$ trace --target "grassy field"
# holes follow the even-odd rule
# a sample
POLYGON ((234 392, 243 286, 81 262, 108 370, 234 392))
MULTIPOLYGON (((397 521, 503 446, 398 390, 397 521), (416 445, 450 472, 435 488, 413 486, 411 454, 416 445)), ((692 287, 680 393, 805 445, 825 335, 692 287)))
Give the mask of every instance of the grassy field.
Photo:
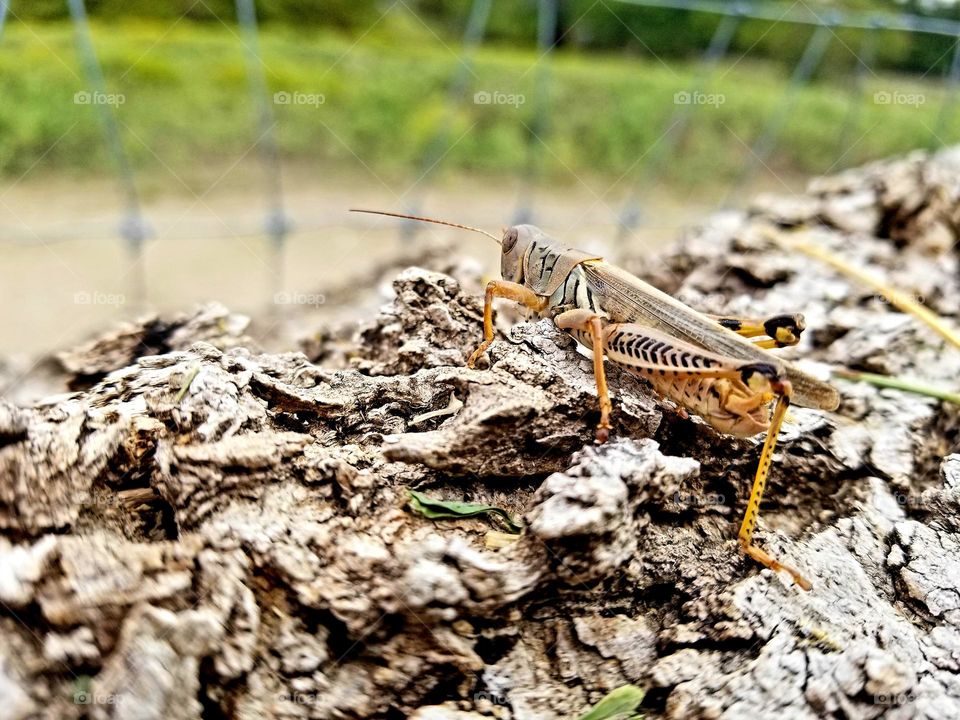
MULTIPOLYGON (((527 162, 527 139, 531 127, 539 132, 537 173, 547 182, 572 182, 576 175, 617 178, 638 168, 637 161, 659 140, 677 108, 676 94, 690 89, 696 63, 663 63, 654 58, 556 53, 549 65, 548 113, 536 118, 536 53, 487 46, 478 54, 463 102, 451 109, 447 89, 460 64, 453 49, 411 18, 399 17, 356 39, 333 34, 270 28, 261 39, 269 91, 282 101, 273 104, 283 156, 317 164, 317 172, 328 176, 348 167, 368 171, 387 182, 420 176, 423 158, 441 125, 450 124, 439 173, 473 172, 489 176, 521 174, 527 162), (488 93, 491 103, 474 102, 476 92, 488 93)), ((258 134, 240 37, 226 25, 178 23, 96 24, 94 32, 110 95, 92 100, 113 102, 126 145, 138 170, 169 169, 187 181, 204 168, 226 167, 250 149, 258 134)), ((112 168, 90 99, 75 50, 70 25, 11 22, 0 43, 0 173, 14 179, 29 170, 99 175, 112 168)), ((930 144, 937 129, 943 142, 960 141, 960 125, 954 113, 946 128, 938 125, 943 85, 913 77, 868 75, 855 122, 843 132, 852 103, 849 78, 832 76, 828 75, 801 91, 771 165, 776 170, 817 174, 930 144)), ((728 181, 749 155, 748 147, 777 105, 787 82, 783 70, 766 63, 729 57, 695 107, 692 126, 663 180, 679 186, 728 181)))

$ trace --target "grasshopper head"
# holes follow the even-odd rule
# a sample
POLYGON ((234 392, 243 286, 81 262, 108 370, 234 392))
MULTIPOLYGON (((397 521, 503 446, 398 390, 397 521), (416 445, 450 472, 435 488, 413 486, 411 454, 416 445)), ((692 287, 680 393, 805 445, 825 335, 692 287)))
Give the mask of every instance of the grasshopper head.
POLYGON ((524 284, 525 276, 524 267, 526 258, 531 245, 538 235, 543 235, 539 229, 531 225, 516 225, 504 229, 501 241, 502 252, 501 259, 501 274, 503 279, 520 284, 524 284))

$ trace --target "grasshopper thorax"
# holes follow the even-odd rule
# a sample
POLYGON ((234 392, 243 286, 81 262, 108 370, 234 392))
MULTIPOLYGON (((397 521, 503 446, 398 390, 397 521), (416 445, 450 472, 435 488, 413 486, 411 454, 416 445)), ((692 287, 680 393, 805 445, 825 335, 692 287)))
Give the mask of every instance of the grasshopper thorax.
POLYGON ((542 297, 549 297, 562 285, 575 266, 586 260, 600 260, 599 256, 570 248, 558 242, 533 225, 518 225, 504 229, 502 238, 501 273, 503 279, 524 285, 542 297))

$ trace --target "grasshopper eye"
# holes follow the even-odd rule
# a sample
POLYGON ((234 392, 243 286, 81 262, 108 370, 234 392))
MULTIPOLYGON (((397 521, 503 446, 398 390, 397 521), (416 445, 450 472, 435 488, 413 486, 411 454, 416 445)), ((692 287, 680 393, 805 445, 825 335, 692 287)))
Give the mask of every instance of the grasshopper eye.
POLYGON ((516 227, 511 227, 504 230, 502 241, 502 253, 509 253, 515 246, 518 240, 518 231, 516 227))

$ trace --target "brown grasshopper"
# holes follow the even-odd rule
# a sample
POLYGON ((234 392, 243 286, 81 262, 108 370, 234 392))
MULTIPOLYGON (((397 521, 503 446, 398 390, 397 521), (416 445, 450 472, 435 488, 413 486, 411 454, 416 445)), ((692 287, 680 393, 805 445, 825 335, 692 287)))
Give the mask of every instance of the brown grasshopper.
POLYGON ((486 286, 484 310, 484 340, 467 361, 472 368, 494 340, 492 309, 494 297, 508 298, 551 320, 591 350, 601 412, 596 438, 602 443, 609 437, 611 405, 604 370, 604 358, 647 380, 658 393, 676 403, 682 412, 694 412, 719 431, 742 437, 767 432, 738 539, 742 552, 773 571, 785 570, 806 591, 813 586, 794 569, 780 563, 752 542, 778 433, 790 404, 833 411, 840 404, 837 390, 769 353, 768 349, 796 344, 804 327, 802 315, 780 315, 763 320, 704 315, 594 254, 564 246, 531 224, 504 228, 501 240, 480 229, 435 219, 378 211, 354 210, 457 227, 486 235, 501 245, 501 280, 490 281, 486 286))

